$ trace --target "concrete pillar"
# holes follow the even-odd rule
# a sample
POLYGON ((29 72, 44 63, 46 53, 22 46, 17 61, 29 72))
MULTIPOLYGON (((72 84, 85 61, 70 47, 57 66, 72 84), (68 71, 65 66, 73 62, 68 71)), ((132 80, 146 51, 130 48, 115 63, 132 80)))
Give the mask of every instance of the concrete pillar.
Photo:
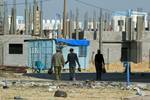
POLYGON ((90 32, 92 29, 92 20, 93 19, 89 18, 89 28, 88 28, 90 32))
POLYGON ((4 34, 8 35, 9 34, 9 30, 8 17, 8 10, 6 0, 4 3, 4 34))
POLYGON ((93 30, 96 31, 96 12, 94 10, 93 17, 93 30))
POLYGON ((134 29, 133 22, 131 17, 127 17, 125 21, 125 30, 126 36, 126 40, 130 40, 128 41, 132 40, 132 37, 134 33, 134 29))
POLYGON ((69 24, 69 38, 72 38, 72 35, 74 31, 73 23, 72 19, 70 19, 69 24))
POLYGON ((66 27, 66 38, 69 38, 70 34, 69 30, 70 31, 69 27, 70 29, 70 25, 68 24, 70 24, 70 20, 68 19, 67 18, 66 27))
POLYGON ((87 31, 88 31, 88 12, 86 12, 84 16, 84 30, 87 31))
POLYGON ((150 31, 150 20, 148 20, 148 31, 150 31))
POLYGON ((66 34, 67 28, 66 30, 67 26, 67 0, 64 0, 64 6, 63 19, 63 37, 66 38, 66 34))
POLYGON ((29 33, 29 15, 28 2, 29 1, 25 0, 25 34, 28 35, 29 33))
POLYGON ((76 12, 76 39, 79 39, 79 11, 77 7, 76 12))
POLYGON ((40 34, 41 30, 41 23, 40 25, 41 21, 41 12, 39 7, 38 2, 37 0, 34 0, 34 4, 33 15, 33 32, 34 30, 33 34, 34 36, 38 36, 42 35, 40 34))
POLYGON ((32 28, 33 26, 32 25, 33 19, 31 7, 31 3, 30 5, 29 10, 29 35, 32 35, 32 28))
POLYGON ((137 31, 136 38, 137 40, 141 40, 144 32, 145 31, 145 27, 143 26, 145 26, 144 21, 144 16, 137 16, 137 27, 136 25, 137 31))
POLYGON ((13 34, 16 34, 16 14, 17 16, 16 11, 16 0, 14 0, 14 5, 13 10, 14 8, 13 20, 14 20, 13 27, 13 34))

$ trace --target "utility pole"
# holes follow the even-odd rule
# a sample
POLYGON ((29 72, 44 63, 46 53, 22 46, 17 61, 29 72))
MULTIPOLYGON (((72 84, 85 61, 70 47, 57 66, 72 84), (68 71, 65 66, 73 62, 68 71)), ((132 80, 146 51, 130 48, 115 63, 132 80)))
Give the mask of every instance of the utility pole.
POLYGON ((64 5, 63 18, 63 37, 66 38, 67 24, 66 26, 67 16, 66 18, 67 14, 67 0, 64 0, 64 5))
POLYGON ((103 26, 102 28, 103 24, 102 13, 102 8, 100 8, 100 12, 99 25, 99 49, 101 52, 102 48, 102 36, 103 26))

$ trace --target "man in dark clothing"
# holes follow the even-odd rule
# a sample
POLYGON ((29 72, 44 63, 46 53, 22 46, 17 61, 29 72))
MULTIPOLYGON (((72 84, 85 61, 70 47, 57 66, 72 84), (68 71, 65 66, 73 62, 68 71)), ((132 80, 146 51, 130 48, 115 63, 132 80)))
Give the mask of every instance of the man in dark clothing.
POLYGON ((95 62, 96 74, 96 80, 101 80, 101 75, 103 68, 102 68, 105 64, 103 56, 100 52, 100 50, 97 50, 97 54, 95 56, 95 60, 94 58, 95 62))
POLYGON ((78 69, 80 69, 80 64, 78 60, 77 54, 72 51, 74 51, 71 47, 70 52, 67 57, 67 61, 65 63, 66 65, 69 61, 69 68, 70 76, 70 80, 76 80, 75 77, 76 61, 79 67, 78 69))

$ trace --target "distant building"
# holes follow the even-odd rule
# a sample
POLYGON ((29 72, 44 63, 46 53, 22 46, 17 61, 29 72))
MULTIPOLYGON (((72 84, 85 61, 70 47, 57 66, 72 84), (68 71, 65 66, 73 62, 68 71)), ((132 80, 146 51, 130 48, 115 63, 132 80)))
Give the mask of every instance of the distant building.
MULTIPOLYGON (((16 19, 16 29, 19 30, 25 30, 25 28, 24 17, 22 16, 17 16, 16 19)), ((8 16, 8 19, 9 27, 10 29, 11 21, 11 16, 8 16)))
POLYGON ((132 18, 134 23, 134 27, 136 27, 137 20, 137 16, 144 16, 145 24, 145 28, 149 27, 148 26, 147 21, 148 13, 146 12, 140 12, 132 10, 128 10, 130 11, 125 12, 127 11, 117 11, 113 13, 112 20, 112 26, 113 30, 117 32, 120 31, 119 26, 121 20, 123 25, 122 26, 122 31, 125 31, 125 18, 127 17, 131 17, 132 18))

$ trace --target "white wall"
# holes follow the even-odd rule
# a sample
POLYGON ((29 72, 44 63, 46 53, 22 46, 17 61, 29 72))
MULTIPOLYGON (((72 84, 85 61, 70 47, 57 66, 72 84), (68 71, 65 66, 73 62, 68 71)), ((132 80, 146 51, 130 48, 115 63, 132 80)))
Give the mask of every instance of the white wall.
POLYGON ((112 20, 113 20, 113 28, 115 32, 119 32, 119 27, 118 22, 119 20, 123 20, 124 22, 122 29, 122 31, 125 31, 125 20, 126 16, 114 16, 112 20))
MULTIPOLYGON (((123 31, 125 31, 125 18, 127 16, 125 13, 125 12, 123 12, 121 13, 120 11, 119 14, 116 12, 116 15, 114 14, 114 16, 112 17, 112 19, 114 23, 113 23, 113 28, 115 32, 118 32, 119 31, 118 20, 124 20, 123 31), (120 14, 120 15, 119 14, 120 14), (122 15, 121 14, 122 14, 122 15)), ((148 24, 147 24, 147 17, 148 17, 148 13, 147 12, 137 12, 137 11, 133 11, 131 12, 131 16, 130 16, 132 19, 134 23, 134 26, 136 28, 136 23, 137 23, 137 16, 144 16, 144 20, 145 20, 145 28, 147 28, 148 27, 148 24)))
POLYGON ((3 51, 4 49, 3 54, 4 55, 3 58, 4 56, 3 61, 4 61, 3 63, 4 65, 17 66, 26 66, 28 62, 27 54, 28 52, 27 43, 23 41, 26 39, 31 39, 31 36, 27 35, 3 35, 5 36, 0 36, 0 39, 3 40, 3 45, 4 43, 3 47, 3 51), (11 44, 16 43, 23 44, 23 54, 9 54, 9 46, 10 42, 11 44))

